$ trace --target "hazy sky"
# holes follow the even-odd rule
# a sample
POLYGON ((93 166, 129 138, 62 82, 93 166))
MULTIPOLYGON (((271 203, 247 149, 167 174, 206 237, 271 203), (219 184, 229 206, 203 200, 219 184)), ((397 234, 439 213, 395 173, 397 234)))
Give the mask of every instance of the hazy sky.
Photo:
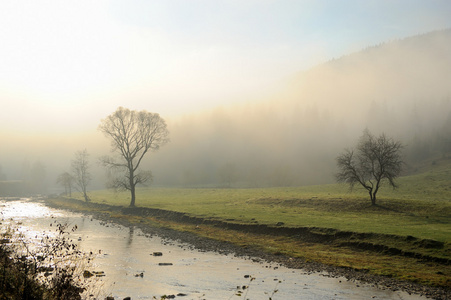
POLYGON ((408 0, 304 1, 272 0, 189 1, 185 0, 69 1, 2 1, 0 7, 0 131, 28 133, 75 131, 95 131, 100 120, 120 106, 157 112, 165 118, 244 100, 257 91, 261 92, 295 73, 326 61, 382 42, 451 27, 451 0, 408 0))

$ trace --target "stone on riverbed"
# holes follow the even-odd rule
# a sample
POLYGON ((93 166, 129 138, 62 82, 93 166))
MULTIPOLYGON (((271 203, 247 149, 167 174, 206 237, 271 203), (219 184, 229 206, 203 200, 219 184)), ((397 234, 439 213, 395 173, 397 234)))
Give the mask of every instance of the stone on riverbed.
POLYGON ((95 275, 91 272, 87 270, 86 269, 83 273, 83 277, 85 278, 89 278, 95 275))
POLYGON ((106 276, 104 272, 105 271, 94 271, 93 274, 95 274, 96 277, 104 277, 106 276))

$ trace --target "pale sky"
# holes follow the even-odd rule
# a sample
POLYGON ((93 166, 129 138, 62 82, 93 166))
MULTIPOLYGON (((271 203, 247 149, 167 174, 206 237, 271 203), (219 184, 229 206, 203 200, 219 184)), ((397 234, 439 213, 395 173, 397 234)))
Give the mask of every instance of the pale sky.
POLYGON ((451 1, 447 0, 343 0, 331 1, 247 0, 212 1, 164 0, 160 1, 140 0, 12 1, 0 0, 0 132, 41 133, 72 131, 95 131, 100 120, 116 110, 118 106, 160 113, 164 118, 176 116, 247 100, 296 73, 319 64, 382 42, 451 27, 451 1))

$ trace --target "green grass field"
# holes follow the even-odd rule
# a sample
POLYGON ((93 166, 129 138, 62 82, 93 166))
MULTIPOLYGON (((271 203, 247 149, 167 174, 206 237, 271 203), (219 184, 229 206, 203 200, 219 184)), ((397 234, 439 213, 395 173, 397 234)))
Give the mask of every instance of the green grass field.
MULTIPOLYGON (((321 233, 329 232, 323 228, 362 233, 375 233, 364 238, 348 238, 335 240, 331 243, 311 243, 287 236, 274 236, 262 234, 254 234, 224 229, 206 225, 195 227, 191 224, 186 224, 155 218, 140 217, 107 212, 116 218, 126 218, 129 222, 169 227, 176 230, 193 232, 198 235, 230 242, 245 247, 256 247, 271 253, 280 253, 292 257, 297 257, 326 264, 362 270, 375 274, 437 286, 451 287, 451 266, 446 263, 435 262, 433 258, 450 260, 451 256, 451 159, 441 159, 430 165, 420 173, 399 178, 399 189, 393 190, 387 186, 379 191, 377 206, 372 206, 368 195, 360 189, 350 192, 348 186, 335 184, 299 187, 237 189, 215 188, 138 188, 136 206, 162 209, 181 212, 197 217, 244 224, 265 224, 274 226, 279 222, 283 222, 285 227, 309 227, 321 233), (424 260, 397 254, 395 260, 393 254, 354 247, 358 243, 383 246, 432 258, 424 260), (429 240, 437 241, 442 246, 428 246, 429 240)), ((92 202, 128 207, 130 200, 129 192, 116 193, 106 190, 89 192, 92 202)), ((73 205, 78 206, 73 208, 88 212, 91 208, 56 200, 61 206, 73 205)))
MULTIPOLYGON (((387 186, 383 187, 378 194, 378 206, 371 206, 367 193, 357 188, 351 193, 347 186, 335 184, 299 187, 236 189, 216 188, 138 188, 136 206, 158 208, 186 213, 198 217, 227 220, 239 223, 275 224, 283 221, 286 226, 295 227, 299 226, 332 228, 348 231, 380 233, 431 239, 447 242, 451 242, 451 160, 442 160, 424 173, 399 178, 399 188, 394 190, 387 186)), ((130 197, 128 192, 115 193, 107 190, 91 191, 90 198, 95 202, 115 205, 128 206, 130 197)))

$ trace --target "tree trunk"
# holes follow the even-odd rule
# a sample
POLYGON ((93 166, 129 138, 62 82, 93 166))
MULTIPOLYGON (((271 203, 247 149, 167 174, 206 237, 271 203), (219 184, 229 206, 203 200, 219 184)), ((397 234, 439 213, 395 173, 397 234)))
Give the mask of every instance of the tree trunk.
POLYGON ((130 189, 131 194, 131 198, 130 207, 135 207, 135 185, 132 185, 130 189))
POLYGON ((84 192, 84 197, 86 202, 90 202, 90 198, 88 196, 86 192, 84 192))
POLYGON ((371 194, 371 202, 372 206, 375 206, 376 204, 376 192, 372 193, 374 194, 371 194))
POLYGON ((132 166, 130 161, 128 166, 129 170, 129 183, 130 187, 131 197, 130 207, 135 207, 135 197, 136 199, 135 192, 135 187, 136 185, 134 179, 134 175, 133 164, 132 166))

